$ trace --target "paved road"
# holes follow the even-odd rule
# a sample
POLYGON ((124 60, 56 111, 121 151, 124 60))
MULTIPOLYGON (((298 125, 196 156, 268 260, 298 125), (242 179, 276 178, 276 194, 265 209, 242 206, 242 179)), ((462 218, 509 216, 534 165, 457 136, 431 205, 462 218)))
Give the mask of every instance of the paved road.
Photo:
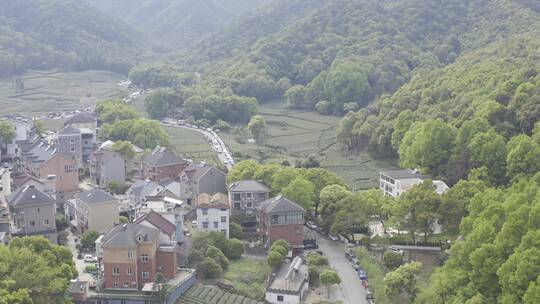
POLYGON ((315 233, 318 240, 319 248, 328 259, 330 264, 337 271, 342 281, 341 286, 347 304, 368 304, 366 297, 366 292, 355 270, 345 257, 343 248, 341 243, 337 241, 333 241, 326 237, 321 236, 315 233))

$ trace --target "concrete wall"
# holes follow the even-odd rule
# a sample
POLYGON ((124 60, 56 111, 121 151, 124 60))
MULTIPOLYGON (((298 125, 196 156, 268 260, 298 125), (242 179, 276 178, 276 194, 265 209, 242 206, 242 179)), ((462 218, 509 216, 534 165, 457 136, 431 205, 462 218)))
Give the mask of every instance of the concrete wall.
POLYGON ((119 224, 119 204, 117 200, 112 202, 103 203, 97 204, 92 204, 88 205, 88 230, 94 230, 100 233, 105 233, 115 226, 115 224, 119 224))
POLYGON ((268 229, 267 239, 270 244, 279 239, 283 239, 287 241, 291 246, 303 246, 304 235, 303 234, 303 224, 289 224, 287 225, 277 225, 269 226, 268 229))
POLYGON ((57 192, 73 192, 78 190, 78 172, 76 163, 72 160, 60 155, 56 155, 40 166, 38 170, 38 178, 45 179, 49 175, 56 175, 56 185, 55 187, 57 192), (72 170, 66 170, 66 166, 71 166, 72 170))
POLYGON ((215 208, 210 208, 206 210, 208 210, 207 215, 203 215, 203 209, 199 208, 197 210, 197 229, 204 231, 215 231, 220 232, 224 229, 228 239, 229 237, 229 209, 225 209, 223 210, 215 208), (208 221, 208 228, 203 228, 203 223, 208 221), (226 217, 226 222, 221 222, 221 217, 226 217), (214 225, 214 221, 218 223, 217 229, 214 225))
POLYGON ((198 192, 195 194, 197 195, 201 193, 215 194, 216 193, 227 193, 226 180, 226 176, 221 172, 217 170, 212 168, 212 169, 208 171, 205 175, 200 178, 198 185, 198 192))
POLYGON ((265 296, 265 300, 269 303, 274 304, 299 304, 300 302, 300 295, 293 295, 276 293, 270 292, 266 292, 265 296), (278 296, 283 296, 283 301, 278 301, 278 296))
POLYGON ((101 167, 100 187, 105 188, 108 184, 112 182, 125 183, 125 162, 123 157, 119 153, 114 153, 112 158, 105 162, 101 167))

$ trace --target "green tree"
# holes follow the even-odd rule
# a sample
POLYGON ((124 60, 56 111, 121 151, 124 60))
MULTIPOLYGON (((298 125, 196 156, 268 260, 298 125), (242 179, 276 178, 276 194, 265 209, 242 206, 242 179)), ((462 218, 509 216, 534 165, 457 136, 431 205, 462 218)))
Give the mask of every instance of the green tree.
POLYGON ((279 253, 283 256, 287 256, 288 252, 288 249, 278 244, 273 244, 270 248, 269 252, 270 251, 275 251, 279 253))
POLYGON ((442 121, 438 120, 429 120, 425 122, 415 123, 405 135, 401 143, 399 150, 400 161, 403 167, 414 168, 421 168, 428 172, 436 175, 440 175, 444 172, 452 150, 454 141, 454 129, 450 126, 442 121))
POLYGON ((314 186, 312 183, 302 177, 296 177, 290 184, 284 188, 282 190, 283 195, 289 199, 295 202, 301 206, 306 210, 310 210, 313 208, 314 186))
POLYGON ((540 145, 534 142, 529 136, 523 135, 518 135, 510 140, 507 145, 507 173, 510 178, 514 178, 518 176, 535 174, 540 171, 540 145))
POLYGON ((470 155, 470 162, 472 166, 478 168, 485 167, 487 173, 486 180, 495 184, 501 184, 505 181, 506 169, 506 143, 503 137, 495 132, 493 129, 487 132, 478 134, 473 137, 469 145, 470 155))
POLYGON ((436 221, 441 199, 439 195, 435 191, 435 187, 431 180, 425 180, 423 183, 415 185, 409 190, 401 195, 400 199, 396 202, 393 215, 399 223, 401 228, 408 231, 413 241, 416 241, 416 233, 421 231, 424 235, 424 241, 427 241, 428 236, 432 234, 432 226, 436 221))
POLYGON ((140 116, 135 108, 125 103, 121 100, 107 100, 98 102, 96 106, 95 111, 99 120, 104 124, 111 124, 123 120, 127 120, 138 119, 140 116))
POLYGON ((224 270, 228 268, 229 262, 227 258, 222 251, 214 246, 210 245, 207 249, 206 252, 206 256, 211 258, 219 264, 223 270, 224 270))
POLYGON ((325 84, 325 93, 330 99, 333 112, 337 114, 343 112, 343 104, 350 102, 355 102, 364 107, 372 99, 372 89, 368 81, 368 76, 367 72, 362 66, 357 63, 346 60, 342 60, 334 62, 327 76, 325 84))
POLYGON ((313 200, 314 198, 316 217, 318 213, 320 201, 320 193, 326 186, 334 184, 343 186, 348 187, 347 183, 341 177, 330 171, 322 168, 309 168, 303 172, 303 177, 310 181, 315 187, 314 195, 313 200))
POLYGON ((274 241, 272 245, 279 246, 280 246, 286 249, 286 253, 287 252, 290 250, 290 246, 288 242, 283 239, 279 239, 275 241, 274 241))
POLYGON ((32 122, 33 125, 37 134, 40 136, 42 136, 45 130, 43 121, 35 119, 33 119, 32 122))
POLYGON ((88 230, 82 235, 81 240, 81 246, 86 249, 94 249, 95 247, 95 242, 99 236, 99 233, 93 230, 88 230))
POLYGON ((320 214, 322 222, 321 225, 324 230, 328 232, 335 220, 335 214, 340 207, 338 203, 351 195, 351 192, 347 190, 347 188, 343 186, 334 184, 324 187, 320 192, 320 214))
POLYGON ((275 270, 279 268, 283 263, 285 257, 278 252, 276 251, 269 251, 267 258, 267 262, 270 267, 275 270))
POLYGON ((133 146, 130 142, 126 141, 120 140, 118 141, 117 141, 112 145, 112 149, 117 152, 121 155, 127 160, 128 159, 133 159, 135 156, 135 149, 134 151, 133 146))
POLYGON ((124 224, 129 223, 129 219, 128 218, 124 216, 120 216, 119 219, 120 224, 124 224))
POLYGON ((58 213, 57 213, 55 217, 55 222, 57 231, 62 231, 69 227, 70 225, 70 224, 68 220, 64 214, 58 213))
POLYGON ((296 85, 291 87, 285 92, 285 97, 287 102, 287 106, 291 108, 295 108, 296 109, 305 107, 305 90, 304 86, 300 85, 296 85))
POLYGON ((326 269, 321 272, 319 276, 319 280, 323 285, 327 286, 328 293, 327 291, 328 296, 329 298, 330 292, 330 287, 331 285, 340 284, 341 280, 337 273, 335 271, 328 269, 326 269))
POLYGON ((0 141, 5 145, 12 142, 15 138, 16 137, 16 133, 14 129, 9 122, 0 121, 0 141))
POLYGON ((412 262, 403 265, 391 272, 387 273, 384 279, 385 291, 386 295, 396 300, 400 294, 406 294, 413 302, 416 297, 418 290, 417 284, 416 284, 418 276, 421 272, 422 264, 419 262, 412 262))
POLYGON ((255 179, 255 174, 260 167, 258 163, 252 160, 244 160, 246 161, 241 161, 235 164, 228 174, 227 177, 227 182, 232 183, 238 181, 249 179, 255 179))
POLYGON ((300 176, 300 174, 299 170, 295 168, 285 167, 275 173, 272 178, 271 188, 274 193, 279 193, 293 181, 300 176))
POLYGON ((393 270, 397 269, 402 263, 403 258, 401 254, 395 251, 389 250, 385 252, 383 256, 383 260, 384 264, 388 269, 393 270))
POLYGON ((227 257, 228 258, 234 260, 240 259, 245 250, 244 244, 241 240, 232 238, 228 240, 226 245, 226 249, 224 253, 227 257))
POLYGON ((213 259, 209 257, 205 257, 202 261, 197 267, 197 273, 202 274, 204 278, 209 279, 213 279, 221 277, 223 270, 218 262, 217 262, 213 259))
POLYGON ((242 229, 241 225, 238 224, 232 221, 230 221, 229 226, 229 234, 230 238, 237 239, 242 239, 244 234, 242 229))
POLYGON ((268 128, 265 119, 260 115, 256 115, 251 118, 251 119, 247 127, 250 132, 257 142, 257 143, 262 144, 265 142, 268 135, 268 128))
POLYGON ((409 130, 415 121, 416 118, 414 113, 410 110, 405 110, 398 115, 394 123, 391 141, 393 147, 396 152, 399 148, 402 140, 405 135, 409 130))
POLYGON ((154 292, 158 298, 163 302, 166 298, 168 289, 166 277, 160 272, 159 271, 156 275, 154 283, 154 292))
POLYGON ((166 89, 159 89, 152 92, 146 96, 144 102, 146 110, 152 119, 160 119, 164 118, 173 113, 175 108, 183 104, 182 96, 176 92, 166 89))
POLYGON ((146 119, 135 119, 131 120, 125 120, 117 121, 111 124, 102 125, 101 132, 102 137, 115 141, 123 140, 128 141, 140 147, 148 149, 152 149, 159 145, 164 146, 168 146, 169 142, 169 136, 161 127, 158 121, 146 119))

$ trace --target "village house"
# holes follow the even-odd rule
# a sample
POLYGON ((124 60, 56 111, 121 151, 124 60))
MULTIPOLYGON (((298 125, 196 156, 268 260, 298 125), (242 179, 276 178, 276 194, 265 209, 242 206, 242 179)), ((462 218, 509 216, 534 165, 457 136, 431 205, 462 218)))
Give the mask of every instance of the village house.
POLYGON ((232 183, 229 187, 229 200, 231 208, 231 216, 234 221, 240 223, 245 236, 249 237, 257 235, 257 222, 256 211, 259 207, 260 203, 268 199, 270 194, 270 188, 263 183, 253 180, 243 180, 232 183))
POLYGON ((72 158, 76 161, 78 167, 82 167, 83 163, 82 150, 82 138, 81 131, 77 128, 68 125, 61 129, 57 133, 56 142, 56 146, 59 153, 63 154, 72 158))
POLYGON ((197 220, 197 229, 207 232, 214 231, 224 233, 228 239, 229 237, 229 211, 230 207, 226 194, 218 193, 211 195, 206 193, 202 193, 197 196, 196 208, 197 220))
POLYGON ((199 194, 204 193, 211 194, 220 193, 224 193, 227 191, 226 184, 226 174, 215 168, 206 164, 204 161, 200 163, 193 163, 186 167, 180 175, 180 199, 190 205, 192 204, 192 201, 196 199, 199 194))
POLYGON ((270 246, 275 240, 282 239, 289 243, 294 252, 300 252, 303 250, 304 232, 304 220, 305 210, 300 206, 281 195, 277 196, 261 203, 258 214, 259 220, 259 235, 266 246, 270 246))
POLYGON ((57 243, 57 233, 55 221, 56 207, 56 202, 51 196, 38 190, 32 186, 27 186, 18 189, 14 192, 6 197, 6 199, 9 209, 11 228, 10 232, 13 237, 32 236, 38 235, 43 236, 48 239, 53 243, 57 243))
POLYGON ((104 288, 108 290, 141 290, 147 285, 155 281, 158 272, 163 274, 166 279, 171 279, 175 278, 177 268, 176 251, 176 246, 160 243, 160 230, 152 227, 146 226, 142 224, 131 223, 114 226, 101 240, 102 258, 104 284, 104 288))
POLYGON ((164 147, 157 146, 153 151, 142 156, 140 162, 140 174, 142 179, 148 179, 154 181, 159 181, 168 178, 177 179, 179 174, 184 170, 188 164, 186 160, 178 156, 171 151, 164 147))
POLYGON ((304 264, 302 258, 297 255, 290 263, 286 263, 282 265, 277 273, 273 274, 271 278, 265 294, 265 299, 267 303, 276 304, 280 304, 284 303, 291 304, 298 304, 302 303, 309 288, 309 275, 308 266, 304 264))
POLYGON ((0 155, 2 159, 13 159, 19 156, 21 152, 18 143, 30 140, 33 133, 32 131, 34 127, 32 122, 30 119, 17 115, 5 115, 0 120, 8 123, 13 127, 15 132, 15 136, 11 142, 1 143, 0 155))
POLYGON ((77 195, 73 199, 69 200, 65 203, 65 210, 66 216, 77 229, 79 233, 83 233, 88 230, 93 230, 103 234, 119 223, 119 203, 117 199, 100 189, 94 189, 92 190, 83 192, 77 195))
POLYGON ((82 112, 74 115, 65 121, 64 126, 66 126, 70 125, 74 127, 79 129, 84 128, 89 129, 95 132, 97 128, 97 117, 90 113, 86 113, 82 112))
MULTIPOLYGON (((389 170, 379 171, 380 178, 379 181, 380 182, 379 187, 383 192, 386 195, 397 197, 410 189, 415 185, 421 183, 428 178, 427 176, 420 174, 418 170, 410 170, 405 169, 401 170, 389 170)), ((433 180, 433 183, 436 187, 435 191, 439 194, 446 192, 449 188, 443 181, 437 180, 433 180)))
POLYGON ((119 153, 108 149, 101 149, 93 152, 90 156, 90 176, 93 184, 101 188, 106 188, 111 182, 115 182, 119 184, 124 184, 126 179, 125 160, 123 156, 119 153))
POLYGON ((160 195, 165 189, 164 187, 153 181, 147 180, 136 180, 132 185, 127 191, 126 193, 128 200, 134 204, 138 204, 145 201, 149 197, 155 197, 160 195))
POLYGON ((22 168, 17 168, 21 175, 29 174, 41 180, 46 180, 55 177, 55 189, 57 193, 72 193, 78 191, 79 176, 76 161, 69 157, 58 152, 56 148, 41 140, 37 140, 33 142, 23 145, 22 144, 21 163, 22 168))

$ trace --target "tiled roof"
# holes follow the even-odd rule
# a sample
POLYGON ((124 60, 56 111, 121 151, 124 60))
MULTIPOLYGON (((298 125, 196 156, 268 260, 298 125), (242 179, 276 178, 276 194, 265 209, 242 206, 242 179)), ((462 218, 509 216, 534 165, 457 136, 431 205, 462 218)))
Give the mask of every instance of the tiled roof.
POLYGON ((264 184, 255 180, 242 180, 232 183, 229 187, 229 191, 234 191, 243 192, 247 191, 260 192, 269 192, 270 188, 264 184))
POLYGON ((171 151, 163 147, 158 147, 142 157, 142 162, 148 165, 153 167, 157 167, 171 165, 175 164, 186 163, 187 161, 181 157, 178 156, 171 151))
POLYGON ((125 224, 118 225, 114 227, 103 237, 102 242, 102 248, 130 248, 135 247, 141 242, 152 242, 159 235, 159 230, 155 228, 149 227, 140 224, 131 223, 125 224))
POLYGON ((147 180, 137 180, 132 184, 131 188, 130 188, 134 195, 138 197, 149 196, 157 187, 161 188, 159 189, 164 188, 155 182, 147 180))
POLYGON ((78 198, 83 202, 87 204, 95 204, 114 201, 117 201, 117 199, 111 195, 100 189, 91 189, 93 190, 83 192, 78 195, 78 198))
POLYGON ((54 199, 50 196, 36 189, 32 186, 27 186, 16 189, 17 190, 5 198, 11 206, 18 207, 29 205, 47 205, 55 203, 54 199))
POLYGON ((82 132, 77 128, 70 126, 72 125, 68 125, 66 126, 60 130, 58 132, 59 135, 68 135, 75 134, 79 134, 82 132))
POLYGON ((261 203, 260 209, 265 211, 267 213, 296 212, 305 212, 305 209, 296 203, 291 201, 282 195, 278 195, 278 196, 267 200, 261 203))
POLYGON ((149 222, 157 228, 166 234, 170 236, 172 236, 176 230, 176 226, 168 220, 158 213, 154 212, 155 211, 150 211, 150 212, 138 218, 134 221, 134 223, 139 224, 145 220, 149 222))
POLYGON ((197 196, 197 208, 209 208, 226 209, 230 208, 227 195, 221 193, 217 193, 213 195, 211 195, 206 193, 202 193, 197 196))
POLYGON ((79 113, 77 114, 76 114, 67 120, 66 121, 64 124, 65 126, 69 125, 73 123, 90 123, 98 121, 96 120, 98 119, 94 116, 90 114, 86 113, 79 113))
POLYGON ((219 173, 223 175, 225 175, 225 173, 224 173, 219 170, 215 169, 215 168, 204 163, 192 163, 186 167, 183 171, 188 178, 188 179, 197 181, 208 172, 212 170, 214 170, 219 173))

